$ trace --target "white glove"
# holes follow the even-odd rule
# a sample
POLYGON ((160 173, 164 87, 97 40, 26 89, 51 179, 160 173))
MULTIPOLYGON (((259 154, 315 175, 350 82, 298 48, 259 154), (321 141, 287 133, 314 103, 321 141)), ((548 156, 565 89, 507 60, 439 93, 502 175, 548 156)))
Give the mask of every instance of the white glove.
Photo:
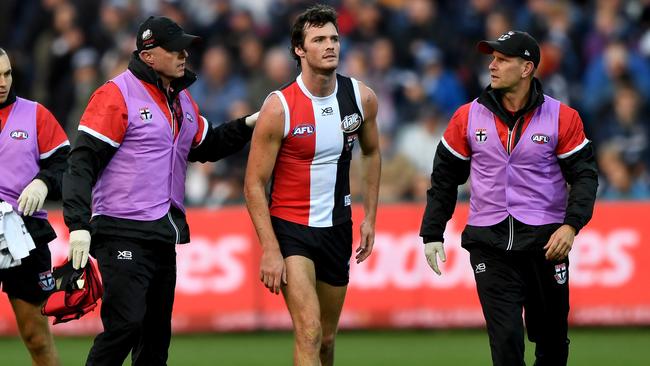
POLYGON ((88 259, 91 239, 90 232, 86 230, 75 230, 71 231, 69 236, 70 248, 68 256, 68 259, 72 261, 74 270, 75 269, 85 268, 88 259))
POLYGON ((259 115, 259 111, 255 113, 247 117, 246 116, 245 123, 246 125, 251 128, 254 128, 255 125, 259 115))
POLYGON ((18 211, 22 212, 24 216, 31 216, 36 211, 41 209, 48 193, 47 185, 41 179, 35 179, 25 187, 18 199, 18 211))
POLYGON ((433 270, 436 274, 441 275, 441 271, 439 270, 437 258, 440 257, 441 261, 444 262, 446 261, 446 257, 443 244, 442 242, 430 242, 425 244, 424 252, 428 263, 433 270))

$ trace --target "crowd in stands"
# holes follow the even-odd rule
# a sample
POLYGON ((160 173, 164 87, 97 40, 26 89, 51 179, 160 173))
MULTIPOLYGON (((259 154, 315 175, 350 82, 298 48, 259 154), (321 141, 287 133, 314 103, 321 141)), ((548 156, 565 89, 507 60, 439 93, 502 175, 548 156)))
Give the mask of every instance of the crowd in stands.
MULTIPOLYGON (((599 199, 650 199, 650 102, 650 0, 332 0, 324 2, 337 8, 342 46, 339 72, 366 82, 378 95, 383 164, 380 202, 423 201, 429 182, 434 152, 452 112, 475 97, 489 84, 488 64, 491 57, 478 54, 474 46, 481 39, 494 39, 510 29, 526 30, 540 42, 542 61, 535 75, 543 82, 545 92, 580 111, 589 139, 595 143, 600 175, 599 199)), ((140 22, 150 15, 164 15, 177 21, 189 33, 202 36, 204 42, 190 53, 190 68, 199 74, 199 80, 189 88, 205 117, 214 125, 259 109, 268 93, 294 79, 299 71, 289 53, 289 29, 292 19, 314 1, 290 0, 1 0, 0 5, 0 46, 9 51, 14 69, 14 87, 19 95, 40 101, 54 113, 73 142, 80 117, 93 90, 125 69, 135 47, 135 33, 140 22)), ((242 188, 247 152, 243 152, 219 163, 191 165, 187 180, 188 204, 211 207, 243 202, 242 188)), ((360 197, 359 184, 352 184, 354 197, 360 197)), ((461 190, 462 199, 468 192, 461 190)))

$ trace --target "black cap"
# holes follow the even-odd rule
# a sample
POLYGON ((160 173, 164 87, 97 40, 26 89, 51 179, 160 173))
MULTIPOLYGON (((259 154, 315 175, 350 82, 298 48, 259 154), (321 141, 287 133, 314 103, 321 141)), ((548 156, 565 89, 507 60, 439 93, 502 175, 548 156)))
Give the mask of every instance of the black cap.
POLYGON ((537 67, 540 61, 540 51, 539 46, 536 40, 526 32, 518 31, 508 31, 500 36, 496 41, 482 41, 477 44, 477 48, 479 52, 487 54, 492 54, 494 50, 509 56, 517 56, 534 63, 535 67, 537 67))
POLYGON ((159 46, 169 51, 181 51, 187 49, 192 45, 201 40, 201 38, 197 36, 186 34, 180 26, 169 18, 160 16, 151 16, 139 26, 136 42, 137 50, 139 51, 151 49, 159 46))

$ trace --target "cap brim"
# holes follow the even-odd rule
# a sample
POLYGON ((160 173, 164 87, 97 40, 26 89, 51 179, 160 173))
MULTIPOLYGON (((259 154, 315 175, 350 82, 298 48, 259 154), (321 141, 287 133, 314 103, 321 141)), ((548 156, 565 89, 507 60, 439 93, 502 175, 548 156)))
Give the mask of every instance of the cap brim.
POLYGON ((197 44, 201 41, 200 37, 188 34, 184 34, 179 37, 164 44, 160 45, 163 48, 168 51, 180 51, 188 49, 193 45, 197 44))
POLYGON ((480 41, 477 45, 477 50, 482 53, 487 54, 491 54, 496 50, 500 52, 499 49, 500 44, 498 42, 494 41, 487 41, 483 40, 485 41, 480 41))

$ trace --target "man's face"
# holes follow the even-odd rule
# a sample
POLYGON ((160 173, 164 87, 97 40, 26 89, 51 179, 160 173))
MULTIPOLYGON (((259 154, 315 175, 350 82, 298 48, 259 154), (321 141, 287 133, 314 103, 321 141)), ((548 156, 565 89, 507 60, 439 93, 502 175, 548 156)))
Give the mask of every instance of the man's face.
POLYGON ((494 58, 493 59, 489 66, 491 85, 492 89, 498 89, 506 91, 510 90, 519 85, 520 82, 525 79, 523 75, 529 62, 532 66, 532 62, 523 59, 519 57, 511 56, 506 55, 495 50, 492 54, 494 58))
POLYGON ((184 76, 186 63, 188 55, 187 51, 168 51, 161 47, 155 47, 155 48, 145 51, 150 56, 144 56, 147 58, 147 62, 162 78, 168 81, 184 76))
POLYGON ((12 82, 12 74, 11 65, 7 54, 0 56, 0 104, 6 102, 11 88, 12 82))
POLYGON ((303 48, 298 47, 295 51, 301 58, 301 63, 302 67, 309 67, 313 69, 328 72, 332 72, 337 68, 339 60, 340 46, 338 33, 335 26, 331 23, 327 23, 321 27, 310 26, 308 23, 305 29, 305 38, 303 48))

